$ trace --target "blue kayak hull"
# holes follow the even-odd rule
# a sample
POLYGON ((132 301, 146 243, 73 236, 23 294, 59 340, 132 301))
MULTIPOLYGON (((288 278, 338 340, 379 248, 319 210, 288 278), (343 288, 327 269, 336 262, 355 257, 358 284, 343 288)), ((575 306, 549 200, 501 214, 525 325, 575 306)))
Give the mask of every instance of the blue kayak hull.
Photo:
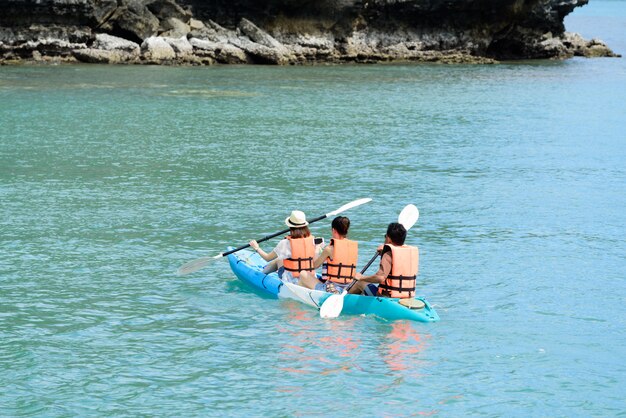
MULTIPOLYGON (((318 309, 330 295, 329 293, 307 289, 296 286, 299 290, 295 293, 283 284, 276 273, 264 274, 262 270, 266 263, 258 254, 245 250, 230 254, 228 258, 231 268, 238 278, 258 290, 270 296, 297 300, 318 309)), ((356 295, 348 294, 344 299, 342 314, 355 315, 374 315, 389 320, 410 320, 422 322, 433 322, 438 321, 439 317, 434 308, 422 297, 415 298, 424 302, 425 307, 421 309, 410 309, 398 303, 398 299, 373 296, 356 295)))
POLYGON ((262 270, 266 263, 258 254, 242 250, 236 253, 228 255, 228 260, 233 271, 240 280, 267 294, 277 298, 283 284, 276 273, 268 274, 264 274, 262 270))

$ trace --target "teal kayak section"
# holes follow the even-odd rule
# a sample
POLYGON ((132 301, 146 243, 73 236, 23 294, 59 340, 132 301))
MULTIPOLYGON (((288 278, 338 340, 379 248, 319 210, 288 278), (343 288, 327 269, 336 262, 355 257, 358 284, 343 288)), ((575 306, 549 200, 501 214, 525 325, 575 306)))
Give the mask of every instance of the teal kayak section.
MULTIPOLYGON (((410 309, 400 304, 398 299, 373 296, 351 295, 344 296, 342 315, 374 315, 389 320, 410 320, 422 322, 434 322, 440 319, 434 308, 422 297, 415 298, 424 302, 424 309, 410 309)), ((266 263, 258 254, 245 250, 230 254, 228 258, 231 268, 237 277, 263 293, 279 298, 284 297, 292 298, 287 291, 281 291, 286 289, 276 273, 264 274, 262 270, 266 263)), ((319 308, 330 295, 329 293, 307 289, 311 301, 316 301, 312 304, 319 308)))
POLYGON ((422 322, 434 322, 440 319, 434 308, 422 297, 415 297, 426 305, 423 309, 410 309, 398 303, 399 299, 372 296, 352 295, 350 294, 345 296, 342 314, 350 314, 354 315, 369 314, 373 314, 388 320, 400 320, 404 319, 422 322))

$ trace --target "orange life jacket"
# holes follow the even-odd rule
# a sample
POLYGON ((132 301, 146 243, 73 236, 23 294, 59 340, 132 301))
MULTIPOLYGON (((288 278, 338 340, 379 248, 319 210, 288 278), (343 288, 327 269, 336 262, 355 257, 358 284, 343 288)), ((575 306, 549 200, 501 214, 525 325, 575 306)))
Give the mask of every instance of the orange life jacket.
POLYGON ((333 258, 329 258, 324 265, 322 271, 324 279, 340 284, 349 284, 354 278, 358 257, 358 242, 347 239, 336 240, 332 239, 330 245, 333 245, 333 258))
POLYGON ((383 254, 391 250, 392 264, 392 269, 385 281, 378 286, 378 295, 395 298, 411 298, 415 296, 416 278, 418 273, 419 257, 419 251, 417 247, 409 246, 405 245, 401 246, 395 246, 387 243, 383 248, 383 254))
POLYGON ((314 271, 313 262, 315 255, 315 245, 313 236, 302 238, 293 239, 289 236, 286 238, 289 240, 291 249, 291 257, 283 260, 283 265, 285 270, 290 271, 293 277, 299 277, 300 271, 304 270, 309 271, 314 271))

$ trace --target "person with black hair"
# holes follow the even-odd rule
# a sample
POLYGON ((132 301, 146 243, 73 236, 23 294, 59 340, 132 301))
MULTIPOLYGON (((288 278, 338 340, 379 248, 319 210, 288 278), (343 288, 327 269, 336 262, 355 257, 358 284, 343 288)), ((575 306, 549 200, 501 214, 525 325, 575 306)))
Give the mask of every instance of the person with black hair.
POLYGON ((404 245, 407 233, 405 227, 399 223, 393 222, 388 225, 384 243, 381 249, 381 259, 378 271, 374 275, 364 276, 358 273, 354 277, 358 281, 349 293, 361 293, 369 283, 378 284, 377 296, 397 298, 411 298, 415 297, 416 278, 418 273, 419 259, 419 251, 417 247, 404 245))
POLYGON ((314 261, 313 266, 316 269, 322 266, 322 280, 319 281, 314 271, 301 271, 299 278, 299 285, 311 289, 320 290, 334 293, 338 293, 352 282, 355 276, 358 257, 358 242, 347 239, 348 232, 350 225, 350 221, 347 217, 339 216, 332 220, 331 229, 331 239, 329 244, 314 261))

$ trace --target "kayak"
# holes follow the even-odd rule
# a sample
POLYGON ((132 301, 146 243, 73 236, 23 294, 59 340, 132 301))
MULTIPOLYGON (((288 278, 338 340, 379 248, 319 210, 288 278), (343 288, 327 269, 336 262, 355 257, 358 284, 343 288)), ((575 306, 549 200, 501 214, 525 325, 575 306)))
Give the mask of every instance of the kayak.
MULTIPOLYGON (((275 272, 266 274, 261 271, 267 262, 256 253, 246 250, 241 250, 228 256, 229 263, 235 275, 241 280, 266 295, 282 299, 292 299, 318 309, 331 294, 323 291, 313 290, 289 283, 283 283, 275 272)), ((410 320, 422 322, 433 322, 438 321, 439 317, 434 308, 422 297, 415 297, 416 301, 423 302, 412 305, 419 305, 420 309, 414 309, 399 303, 399 299, 383 297, 347 294, 344 299, 342 314, 353 315, 374 315, 387 320, 410 320)))

